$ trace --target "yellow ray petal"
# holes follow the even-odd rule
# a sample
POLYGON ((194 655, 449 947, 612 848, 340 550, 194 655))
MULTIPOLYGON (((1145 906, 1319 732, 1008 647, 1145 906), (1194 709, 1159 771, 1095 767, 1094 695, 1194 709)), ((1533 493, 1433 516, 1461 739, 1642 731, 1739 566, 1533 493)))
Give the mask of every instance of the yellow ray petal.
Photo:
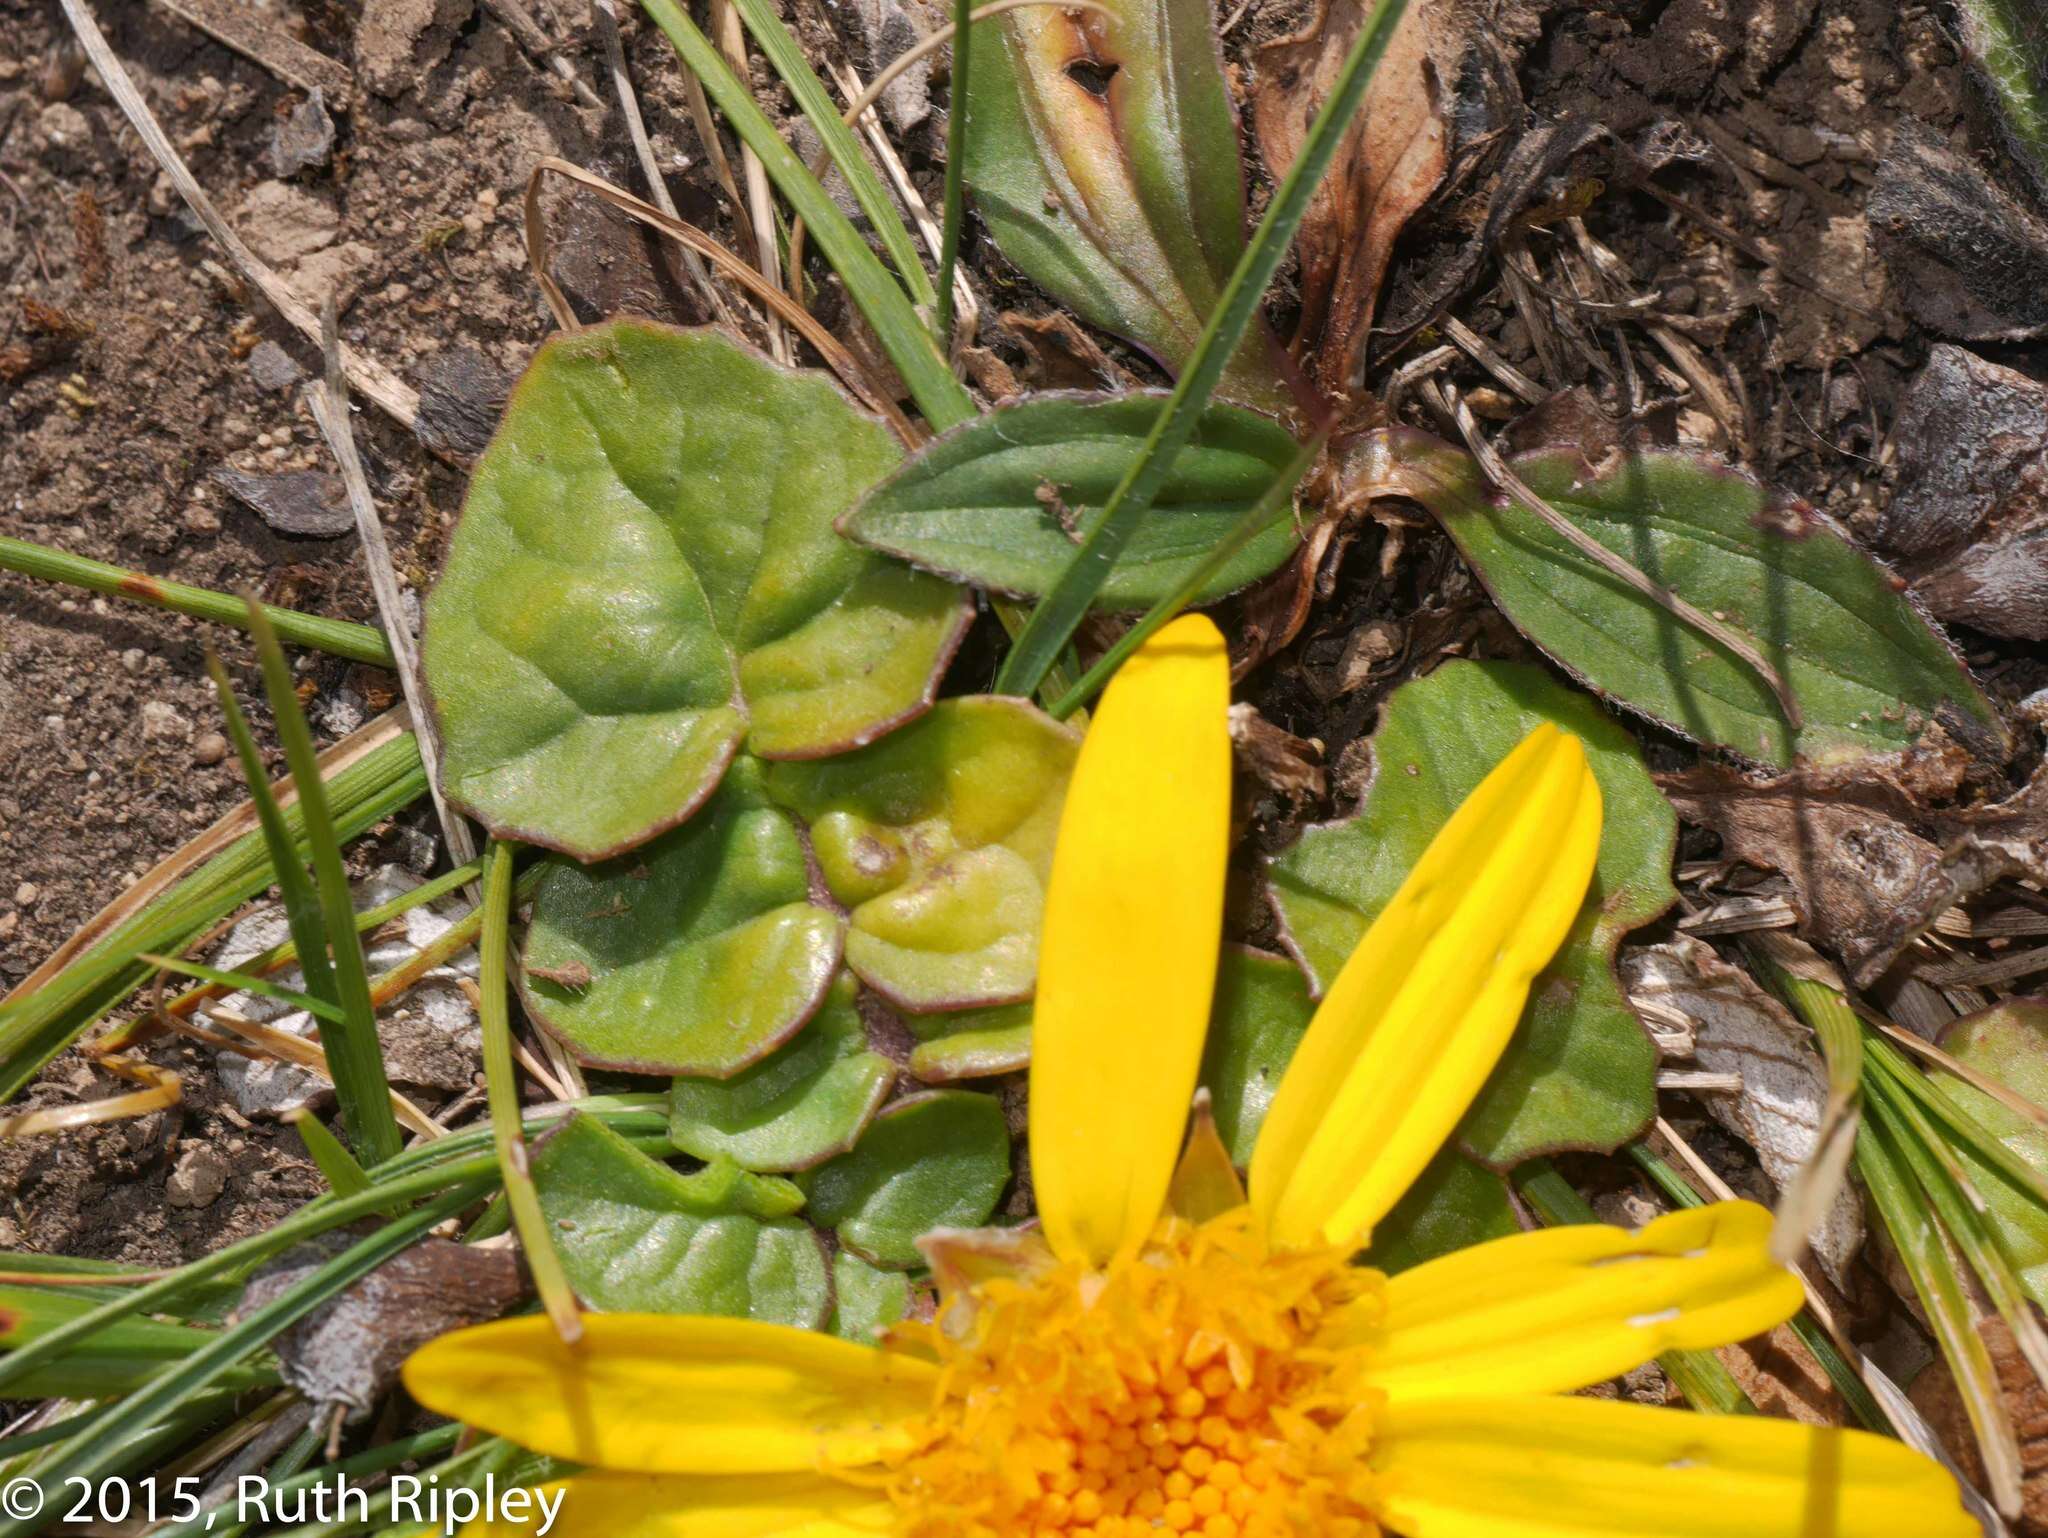
POLYGON ((1741 1416, 1712 1416, 1581 1398, 1507 1397, 1391 1406, 1382 1421, 1372 1460, 1386 1482, 1382 1503, 1385 1527, 1408 1538, 1978 1538, 1979 1528, 1962 1509, 1955 1483, 1937 1464, 1897 1442, 1870 1434, 1741 1416))
POLYGON ((548 1507, 524 1505, 493 1520, 480 1518, 460 1528, 460 1538, 532 1538, 552 1513, 547 1538, 895 1538, 902 1527, 894 1504, 877 1500, 874 1492, 813 1475, 675 1476, 591 1473, 541 1486, 532 1495, 548 1507))
POLYGON ((1383 1294, 1384 1315, 1361 1334, 1373 1347, 1363 1381, 1398 1400, 1564 1392, 1616 1376, 1670 1348, 1712 1348, 1766 1330, 1795 1314, 1804 1296, 1796 1278, 1768 1255, 1773 1216, 1752 1202, 1729 1202, 1668 1215, 1635 1232, 1604 1225, 1575 1226, 1504 1237, 1416 1267, 1390 1279, 1383 1294))
POLYGON ((806 1471, 871 1462, 908 1442, 901 1424, 928 1408, 935 1372, 928 1364, 815 1333, 736 1319, 655 1315, 586 1315, 584 1339, 566 1346, 543 1316, 505 1320, 444 1335, 413 1354, 404 1367, 405 1386, 422 1405, 541 1452, 606 1469, 638 1473, 727 1474, 806 1471))
POLYGON ((1047 896, 1033 1025, 1030 1132, 1033 1179, 1047 1238, 1061 1258, 1099 1265, 1135 1249, 1160 1216, 1194 1088, 1210 1006, 1219 945, 1229 817, 1228 659, 1221 636, 1206 618, 1190 615, 1166 625, 1117 671, 1089 725, 1065 803, 1047 896))
POLYGON ((1516 1027, 1533 977, 1549 961, 1581 905, 1598 850, 1600 795, 1578 740, 1548 724, 1538 727, 1489 774, 1445 824, 1330 986, 1276 1094, 1253 1155, 1250 1194, 1276 1245, 1355 1242, 1388 1210, 1429 1160, 1475 1097, 1516 1027))

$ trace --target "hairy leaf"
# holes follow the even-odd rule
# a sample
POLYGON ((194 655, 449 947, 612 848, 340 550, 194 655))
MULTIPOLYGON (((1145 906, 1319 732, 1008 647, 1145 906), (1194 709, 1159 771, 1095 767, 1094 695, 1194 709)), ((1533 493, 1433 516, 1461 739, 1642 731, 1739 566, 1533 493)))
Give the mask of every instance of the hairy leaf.
POLYGON ((428 604, 423 663, 446 740, 445 782, 451 798, 499 834, 592 860, 625 851, 683 820, 708 797, 742 742, 760 756, 812 756, 858 746, 926 709, 969 614, 957 589, 846 544, 831 524, 899 455, 893 440, 822 377, 780 369, 720 334, 622 320, 547 341, 515 391, 500 430, 478 467, 443 575, 428 604))
POLYGON ((708 1160, 726 1156, 748 1170, 781 1172, 808 1168, 851 1148, 895 1083, 896 1069, 886 1057, 868 1049, 866 1033, 855 1002, 856 986, 850 974, 840 973, 815 1017, 791 1040, 764 1059, 725 1081, 679 1076, 670 1090, 670 1141, 685 1153, 708 1160))
POLYGON ((849 1250, 841 1250, 833 1259, 835 1307, 829 1329, 835 1334, 862 1344, 875 1344, 884 1332, 908 1313, 912 1290, 910 1279, 901 1271, 876 1267, 849 1250))
MULTIPOLYGON (((872 490, 840 522, 841 531, 858 542, 974 585, 1037 599, 1049 591, 1140 450, 1167 398, 1151 392, 1116 396, 1044 394, 1024 398, 940 435, 872 490)), ((1298 450, 1293 436, 1273 419, 1235 407, 1212 405, 1097 595, 1098 609, 1146 608, 1170 591, 1271 487, 1298 450)), ((1284 519, 1251 540, 1193 599, 1205 603, 1266 575, 1283 562, 1299 542, 1295 527, 1284 519)))
POLYGON ((862 981, 900 1008, 928 1011, 1016 1001, 1029 997, 1034 984, 1039 930, 1052 847, 1079 736, 1020 699, 972 695, 944 701, 923 718, 865 749, 827 760, 770 766, 769 793, 808 822, 815 856, 834 898, 851 912, 845 959, 862 981))
POLYGON ((1355 817, 1311 828, 1269 866, 1272 895, 1288 944, 1320 993, 1466 794, 1532 729, 1547 720, 1581 737, 1604 801, 1603 839, 1586 904, 1550 966, 1535 979, 1518 1033, 1460 1128, 1459 1139, 1471 1155, 1501 1171, 1541 1152, 1573 1148, 1611 1149, 1637 1135, 1654 1114, 1655 1049, 1619 989, 1613 957, 1622 935, 1662 913, 1676 899, 1669 876, 1677 819, 1648 777, 1632 738, 1597 706, 1533 666, 1453 661, 1395 691, 1373 742, 1373 780, 1355 817))
POLYGON ((1755 645, 1784 677, 1805 716, 1803 730, 1792 731, 1765 680, 1747 664, 1599 566, 1518 503, 1486 488, 1471 457, 1431 437, 1403 430, 1392 435, 1396 478, 1439 519, 1513 624, 1564 667, 1603 695, 1696 739, 1783 769, 1797 753, 1822 766, 1892 752, 1916 743, 1934 723, 1969 743, 2005 751, 2006 734, 1995 711, 1946 642, 1898 590, 1890 576, 1826 516, 1798 500, 1778 498, 1738 471, 1687 453, 1611 453, 1594 466, 1574 447, 1548 448, 1516 457, 1510 467, 1565 519, 1755 645))
POLYGON ((1521 1231, 1505 1179, 1448 1146, 1429 1164, 1393 1209, 1375 1226, 1366 1260, 1389 1275, 1452 1252, 1521 1231))
POLYGON ((795 1033, 819 1006, 839 964, 845 920, 811 899, 802 843, 787 814, 764 800, 759 762, 743 757, 701 814, 646 847, 602 864, 587 866, 551 855, 537 892, 522 961, 521 990, 531 1013, 587 1063, 637 1072, 730 1076, 758 1061, 795 1033))
POLYGON ((726 1164, 685 1176, 648 1157, 594 1118, 574 1114, 535 1148, 532 1171, 544 1214, 554 1230, 570 1281, 587 1304, 602 1311, 706 1314, 748 1318, 802 1328, 821 1328, 831 1307, 831 1285, 823 1245, 810 1227, 784 1216, 796 1194, 781 1182, 762 1181, 726 1164))

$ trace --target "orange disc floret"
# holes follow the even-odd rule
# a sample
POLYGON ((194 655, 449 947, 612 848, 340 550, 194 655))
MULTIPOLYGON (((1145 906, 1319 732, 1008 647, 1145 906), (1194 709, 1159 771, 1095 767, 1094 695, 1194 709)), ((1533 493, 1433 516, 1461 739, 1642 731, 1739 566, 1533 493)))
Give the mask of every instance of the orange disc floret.
POLYGON ((1145 1538, 1181 1532, 1211 1538, 1297 1538, 1306 1534, 1375 1538, 1374 1479, 1368 1465, 1374 1406, 1354 1393, 1359 1314, 1373 1311, 1384 1279, 1335 1250, 1271 1252, 1243 1208, 1199 1226, 1167 1219, 1139 1255, 1102 1273, 1065 1265, 1028 1278, 985 1281, 944 1300, 936 1324, 914 1327, 914 1342, 942 1367, 938 1403, 916 1430, 914 1449, 891 1464, 887 1486, 910 1538, 1145 1538), (1354 1328, 1329 1328, 1341 1312, 1354 1328))

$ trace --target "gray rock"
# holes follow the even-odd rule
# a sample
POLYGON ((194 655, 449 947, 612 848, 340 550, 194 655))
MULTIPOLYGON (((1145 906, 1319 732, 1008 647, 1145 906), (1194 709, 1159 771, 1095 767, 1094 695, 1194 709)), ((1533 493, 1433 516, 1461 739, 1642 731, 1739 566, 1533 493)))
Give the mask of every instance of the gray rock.
POLYGON ((303 537, 332 538, 353 532, 355 525, 343 482, 338 475, 309 470, 264 474, 218 466, 210 472, 210 478, 259 515, 263 522, 277 532, 303 537))
POLYGON ((204 1144, 193 1144, 187 1146, 165 1183, 166 1201, 172 1206, 182 1208, 204 1208, 216 1201, 225 1189, 228 1172, 228 1165, 212 1148, 204 1144))
POLYGON ((328 164, 332 154, 335 136, 335 125, 326 108, 323 92, 316 86, 309 97, 289 114, 274 125, 270 153, 271 166, 278 177, 287 177, 328 164))
POLYGON ((281 393, 290 389, 305 377, 305 372, 285 349, 267 339, 258 343, 249 356, 247 365, 252 379, 260 388, 273 393, 281 393))

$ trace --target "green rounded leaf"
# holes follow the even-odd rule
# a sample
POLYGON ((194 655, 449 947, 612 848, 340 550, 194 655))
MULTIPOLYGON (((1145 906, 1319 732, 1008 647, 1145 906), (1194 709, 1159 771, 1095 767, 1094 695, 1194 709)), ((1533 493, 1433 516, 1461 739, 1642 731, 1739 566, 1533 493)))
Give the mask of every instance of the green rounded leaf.
POLYGON ((1235 1165, 1248 1169, 1256 1138, 1284 1072, 1309 1024, 1315 1007, 1302 972, 1291 960, 1237 945, 1225 945, 1220 955, 1210 1028, 1199 1082, 1210 1090, 1216 1127, 1235 1165))
POLYGON ((912 1293, 910 1278, 902 1271, 875 1267, 849 1250, 841 1250, 833 1259, 833 1277, 836 1303, 830 1326, 833 1334, 868 1346, 876 1343, 884 1331, 907 1315, 912 1293))
MULTIPOLYGON (((1112 397, 1061 393, 1030 396, 971 420, 935 438, 871 491, 839 523, 847 537, 960 581, 1036 599, 1049 592, 1140 451, 1167 398, 1149 391, 1112 397)), ((1211 405, 1098 594, 1098 609, 1144 609, 1169 594, 1274 484, 1299 451, 1295 438, 1275 420, 1234 406, 1211 405)), ((1294 523, 1284 518, 1233 557, 1192 601, 1206 603, 1266 575, 1283 563, 1299 543, 1294 523)))
POLYGON ((856 986, 851 975, 842 972, 833 982, 823 1006, 790 1042, 728 1080, 677 1077, 670 1094, 669 1136, 675 1147, 705 1161, 725 1156, 747 1170, 780 1172, 809 1168, 851 1148, 893 1087, 897 1071, 890 1059, 868 1049, 866 1031, 856 1006, 856 986))
POLYGON ((1018 1072, 1029 1066, 1033 1007, 1029 1003, 997 1006, 939 1014, 906 1014, 903 1021, 921 1042, 912 1052, 907 1066, 913 1076, 929 1084, 1018 1072))
POLYGON ((499 834, 595 860, 630 848, 681 821, 709 795, 742 742, 762 756, 822 755, 867 741, 926 708, 969 614, 956 589, 846 544, 831 524, 900 457, 894 439, 822 376, 782 369, 721 334, 622 320, 549 340, 535 356, 474 476, 442 577, 429 601, 422 661, 445 739, 444 781, 451 799, 499 834))
POLYGON ((845 958, 863 982, 901 1009, 946 1010, 1023 1000, 1032 993, 1046 880, 1065 791, 1080 736, 1022 700, 995 695, 945 700, 919 720, 864 749, 824 761, 776 764, 769 768, 769 793, 808 823, 813 850, 833 897, 851 911, 845 958))
POLYGON ((521 988, 530 1013, 588 1064, 639 1072, 730 1076, 757 1062, 797 1032, 817 1009, 839 965, 845 920, 811 900, 802 842, 786 814, 764 801, 758 764, 742 759, 703 813, 648 846, 603 864, 587 866, 551 855, 537 891, 522 960, 521 988))
POLYGON ((1521 1231, 1505 1179, 1450 1147, 1441 1150, 1395 1206, 1374 1228, 1365 1262, 1390 1275, 1441 1256, 1521 1231))
POLYGON ((603 1311, 722 1315, 813 1329, 822 1327, 831 1308, 832 1288, 823 1243, 809 1226, 780 1215, 801 1197, 784 1182, 762 1181, 725 1163, 686 1177, 641 1153, 620 1136, 593 1118, 574 1115, 535 1146, 532 1171, 543 1213, 552 1229, 569 1280, 586 1304, 603 1311))
POLYGON ((1403 431, 1392 435, 1396 473, 1407 491, 1435 514, 1513 625, 1592 689, 1687 735, 1782 770, 1799 754, 1818 764, 1847 762, 1912 746, 1937 722, 1966 742, 2009 752, 2005 726, 1955 654, 1884 569, 1831 520, 1801 501, 1776 497, 1748 476, 1702 457, 1674 452, 1611 455, 1592 468, 1577 448, 1550 448, 1516 457, 1512 469, 1567 521, 1751 642, 1782 674, 1805 718, 1802 730, 1792 733, 1769 686, 1751 666, 1590 560, 1517 502, 1488 489, 1471 457, 1425 434, 1403 431))
POLYGON ((1604 817, 1600 851, 1585 907, 1551 965, 1536 978, 1519 1031, 1458 1132, 1467 1151, 1496 1170, 1541 1153, 1586 1148, 1610 1150, 1638 1134, 1655 1113, 1655 1049, 1622 994, 1613 958, 1622 935, 1660 915, 1676 899, 1669 875, 1676 837, 1676 814, 1649 778, 1633 740, 1595 702, 1558 684, 1538 667, 1454 660, 1394 692, 1373 742, 1373 779, 1355 817, 1311 828, 1268 866, 1271 892, 1289 946, 1320 993, 1457 806, 1530 730, 1548 720, 1582 738, 1602 793, 1604 817))
POLYGON ((843 1244, 868 1261, 887 1268, 908 1268, 922 1262, 914 1241, 936 1227, 975 1227, 988 1220, 1010 1176, 1009 1135, 1002 1107, 991 1095, 944 1089, 909 1097, 887 1106, 852 1151, 801 1177, 814 1222, 834 1229, 843 1244))

